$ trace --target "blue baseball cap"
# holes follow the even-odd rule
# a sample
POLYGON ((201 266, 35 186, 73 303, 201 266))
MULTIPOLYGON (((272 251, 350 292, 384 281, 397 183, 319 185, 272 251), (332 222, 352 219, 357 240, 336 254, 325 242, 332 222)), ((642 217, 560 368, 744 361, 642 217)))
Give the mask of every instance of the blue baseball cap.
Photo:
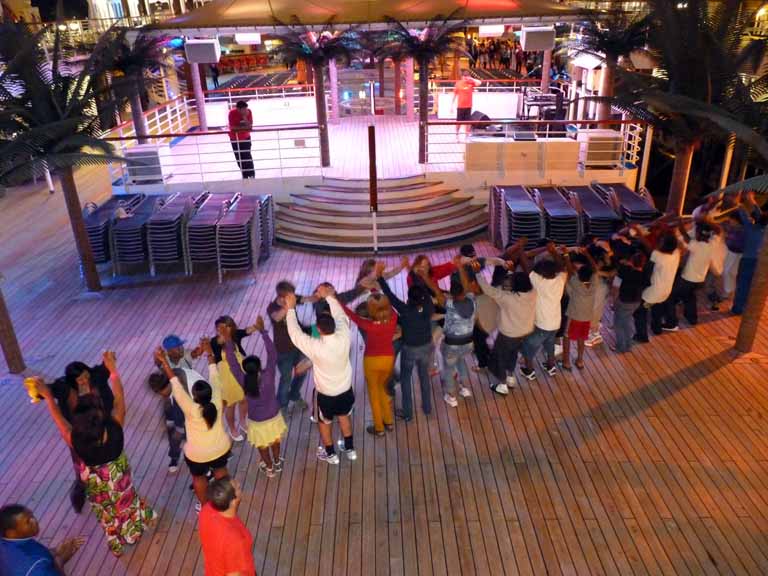
POLYGON ((162 342, 162 347, 166 350, 168 350, 182 346, 186 342, 178 336, 174 334, 172 334, 165 337, 162 342))

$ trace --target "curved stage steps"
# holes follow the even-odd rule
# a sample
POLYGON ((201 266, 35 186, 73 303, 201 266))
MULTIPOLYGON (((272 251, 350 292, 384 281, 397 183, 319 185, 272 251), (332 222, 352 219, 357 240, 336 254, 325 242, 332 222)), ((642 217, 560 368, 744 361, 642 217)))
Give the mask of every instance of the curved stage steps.
MULTIPOLYGON (((443 182, 415 178, 408 181, 383 181, 378 188, 379 211, 377 215, 378 249, 391 251, 447 243, 477 235, 487 227, 488 220, 485 205, 471 205, 472 196, 463 194, 457 189, 444 186, 443 182)), ((327 181, 314 186, 307 185, 305 192, 291 195, 291 202, 277 202, 275 216, 277 241, 310 249, 326 249, 342 251, 368 252, 373 250, 372 216, 369 210, 369 194, 367 181, 327 181)))

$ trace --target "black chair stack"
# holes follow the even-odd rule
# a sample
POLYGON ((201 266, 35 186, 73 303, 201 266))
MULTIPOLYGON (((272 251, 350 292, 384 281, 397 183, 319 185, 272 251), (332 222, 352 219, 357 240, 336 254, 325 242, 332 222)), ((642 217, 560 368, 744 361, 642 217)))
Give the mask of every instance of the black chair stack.
POLYGON ((227 211, 234 195, 230 193, 208 195, 201 206, 188 222, 186 234, 187 238, 188 262, 189 270, 194 271, 194 264, 205 264, 218 263, 218 256, 216 236, 216 227, 219 220, 227 211))
POLYGON ((578 214, 576 211, 557 189, 552 187, 539 187, 532 190, 544 212, 546 225, 546 237, 558 244, 569 246, 577 246, 580 236, 580 226, 578 214))
POLYGON ((604 240, 610 239, 613 234, 621 227, 622 221, 619 215, 588 186, 566 186, 564 191, 573 195, 581 208, 582 224, 582 230, 584 234, 588 234, 604 240))
POLYGON ((196 209, 206 196, 205 194, 194 196, 179 194, 175 194, 166 199, 162 206, 158 206, 155 212, 150 218, 147 225, 147 232, 151 275, 155 275, 157 265, 168 265, 183 262, 186 275, 190 273, 186 256, 184 227, 191 212, 196 209))
POLYGON ((261 242, 259 260, 265 260, 270 256, 275 234, 274 225, 274 202, 271 194, 259 195, 259 210, 261 242))
POLYGON ((489 223, 488 228, 491 241, 497 248, 503 248, 503 244, 501 228, 502 214, 502 206, 506 209, 503 200, 503 187, 498 186, 494 186, 490 188, 488 205, 489 209, 489 223))
POLYGON ((114 266, 114 274, 120 274, 122 266, 140 264, 149 261, 147 234, 147 224, 153 213, 156 205, 163 197, 159 196, 146 196, 139 204, 133 207, 130 211, 126 210, 128 217, 119 218, 113 223, 110 234, 112 242, 114 266))
POLYGON ((219 280, 225 270, 246 270, 252 268, 258 259, 260 236, 259 231, 261 222, 259 216, 260 198, 255 196, 240 196, 218 222, 216 229, 216 233, 219 269, 219 280))
POLYGON ((112 258, 112 252, 110 242, 110 229, 117 210, 121 208, 129 212, 144 199, 144 194, 129 194, 131 195, 113 196, 100 206, 92 205, 86 207, 89 211, 84 218, 89 241, 93 251, 96 264, 103 264, 109 262, 112 258))
POLYGON ((500 227, 502 239, 502 247, 523 237, 527 238, 526 248, 530 249, 535 247, 544 234, 544 228, 541 210, 522 186, 504 186, 499 188, 501 192, 503 205, 501 212, 501 218, 500 227))
POLYGON ((633 223, 644 224, 652 221, 659 217, 659 212, 648 200, 631 190, 623 184, 603 184, 593 183, 592 187, 594 191, 610 205, 618 206, 623 220, 627 223, 633 223))

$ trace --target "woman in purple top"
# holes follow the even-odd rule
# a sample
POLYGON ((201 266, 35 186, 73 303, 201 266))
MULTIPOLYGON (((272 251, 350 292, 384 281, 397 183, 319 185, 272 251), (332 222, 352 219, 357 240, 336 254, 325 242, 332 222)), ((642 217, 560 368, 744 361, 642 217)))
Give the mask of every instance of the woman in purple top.
POLYGON ((260 358, 256 356, 248 356, 242 361, 245 374, 243 386, 247 402, 248 428, 247 435, 249 442, 259 450, 262 460, 259 464, 259 468, 269 479, 282 470, 283 459, 279 456, 281 439, 287 430, 276 395, 275 384, 277 353, 275 346, 264 326, 263 318, 259 316, 254 326, 261 335, 267 354, 266 364, 263 368, 260 358))

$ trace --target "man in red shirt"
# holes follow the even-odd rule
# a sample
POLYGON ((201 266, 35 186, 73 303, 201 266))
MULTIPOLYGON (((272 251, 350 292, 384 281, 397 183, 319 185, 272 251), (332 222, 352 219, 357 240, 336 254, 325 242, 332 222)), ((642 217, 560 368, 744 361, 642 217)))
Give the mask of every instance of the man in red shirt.
MULTIPOLYGON (((464 69, 460 80, 456 82, 453 97, 453 101, 457 108, 457 114, 456 118, 457 122, 467 121, 471 120, 473 91, 476 87, 482 85, 481 81, 472 77, 469 70, 464 69)), ((468 124, 457 124, 456 129, 457 137, 461 127, 465 126, 465 133, 468 135, 472 126, 468 124)))
POLYGON ((253 123, 252 114, 246 102, 241 100, 237 102, 236 107, 230 111, 228 116, 229 134, 231 143, 235 157, 244 179, 254 178, 255 174, 253 162, 251 154, 251 139, 250 132, 253 123))
POLYGON ((253 537, 237 515, 237 510, 241 497, 240 485, 228 477, 212 480, 207 489, 207 501, 199 514, 199 534, 204 558, 205 576, 256 576, 253 554, 253 537))

